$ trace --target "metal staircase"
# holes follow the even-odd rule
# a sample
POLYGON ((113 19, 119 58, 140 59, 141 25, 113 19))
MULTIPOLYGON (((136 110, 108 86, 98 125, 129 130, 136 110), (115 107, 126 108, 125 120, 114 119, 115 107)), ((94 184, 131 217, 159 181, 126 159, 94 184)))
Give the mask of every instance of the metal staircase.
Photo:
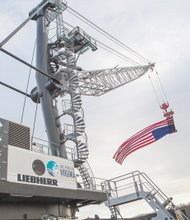
POLYGON ((105 204, 110 210, 112 219, 117 219, 118 214, 120 214, 118 210, 117 206, 128 203, 137 201, 143 199, 148 203, 155 212, 156 216, 151 219, 156 220, 187 220, 188 218, 181 213, 172 202, 172 198, 168 198, 153 182, 146 174, 138 171, 134 171, 134 172, 109 180, 102 182, 102 188, 106 191, 108 200, 105 204))
POLYGON ((95 179, 90 166, 87 161, 86 162, 82 164, 79 167, 78 165, 78 169, 80 173, 85 190, 86 189, 96 190, 96 184, 95 179))
MULTIPOLYGON (((93 180, 92 182, 93 176, 91 176, 92 172, 89 166, 86 162, 89 154, 87 140, 87 136, 85 132, 85 128, 84 115, 82 105, 81 95, 79 91, 79 82, 77 69, 76 62, 76 53, 82 51, 86 47, 92 47, 94 43, 87 44, 87 39, 91 39, 81 35, 84 34, 80 28, 75 28, 69 32, 64 30, 62 17, 59 12, 56 18, 57 38, 54 43, 49 43, 49 61, 51 73, 53 77, 61 82, 61 85, 57 85, 53 82, 50 82, 54 85, 51 85, 53 93, 58 97, 59 95, 61 98, 61 112, 56 119, 60 122, 63 129, 62 133, 63 141, 65 148, 73 148, 73 161, 76 167, 80 173, 83 183, 84 188, 90 189, 94 187, 93 180)), ((95 51, 96 45, 95 47, 91 48, 95 51)))

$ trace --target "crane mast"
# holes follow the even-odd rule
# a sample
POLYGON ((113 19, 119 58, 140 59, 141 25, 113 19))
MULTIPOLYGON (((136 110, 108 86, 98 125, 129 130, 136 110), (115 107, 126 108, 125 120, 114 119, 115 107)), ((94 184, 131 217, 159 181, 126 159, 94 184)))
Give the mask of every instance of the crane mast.
POLYGON ((66 159, 70 156, 73 161, 75 166, 79 171, 85 188, 93 188, 94 185, 89 166, 87 162, 88 156, 87 136, 85 132, 84 113, 83 115, 81 95, 79 88, 79 81, 76 63, 76 53, 80 52, 89 47, 93 50, 97 49, 95 41, 88 35, 78 27, 68 32, 64 27, 63 24, 62 12, 67 8, 66 4, 59 0, 60 1, 55 1, 55 4, 50 3, 39 12, 34 18, 37 23, 37 46, 36 67, 45 72, 56 80, 50 80, 46 77, 42 75, 37 71, 36 76, 37 84, 37 88, 34 88, 31 95, 36 97, 35 101, 41 103, 42 110, 47 134, 50 152, 51 155, 61 157, 66 159), (53 41, 49 42, 48 30, 54 21, 56 21, 56 36, 53 41), (69 156, 67 154, 67 149, 71 149, 72 151, 69 156), (69 123, 65 123, 65 118, 69 118, 69 123))
MULTIPOLYGON (((53 96, 52 92, 47 88, 48 80, 48 78, 42 75, 37 72, 36 77, 36 79, 38 87, 39 94, 41 94, 40 101, 42 108, 48 139, 48 140, 50 144, 51 154, 55 156, 62 156, 66 159, 66 154, 63 148, 62 143, 60 143, 61 131, 61 130, 58 119, 57 121, 55 120, 57 112, 57 108, 52 96, 53 96)), ((48 41, 47 24, 46 26, 47 21, 44 18, 45 13, 46 13, 44 9, 43 9, 38 13, 36 23, 37 21, 37 36, 36 57, 36 67, 45 72, 49 74, 50 74, 49 70, 48 57, 48 41)))

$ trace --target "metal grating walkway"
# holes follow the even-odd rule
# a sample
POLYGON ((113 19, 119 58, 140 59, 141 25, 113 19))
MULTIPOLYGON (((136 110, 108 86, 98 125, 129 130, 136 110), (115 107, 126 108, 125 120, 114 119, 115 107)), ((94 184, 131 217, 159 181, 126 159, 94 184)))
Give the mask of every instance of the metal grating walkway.
POLYGON ((105 204, 110 210, 112 219, 117 219, 117 217, 120 213, 118 207, 120 205, 125 204, 143 199, 146 201, 155 212, 156 216, 151 219, 154 220, 188 220, 188 218, 173 204, 172 199, 167 197, 158 186, 156 186, 152 180, 144 173, 137 171, 135 171, 128 174, 123 175, 113 179, 102 182, 102 188, 106 191, 107 195, 107 201, 105 204))

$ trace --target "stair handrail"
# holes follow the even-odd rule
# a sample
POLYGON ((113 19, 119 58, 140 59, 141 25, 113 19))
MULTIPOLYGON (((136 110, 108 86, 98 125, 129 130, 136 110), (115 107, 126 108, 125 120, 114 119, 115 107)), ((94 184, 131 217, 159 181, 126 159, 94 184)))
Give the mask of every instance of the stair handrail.
POLYGON ((163 201, 167 200, 168 199, 170 198, 155 184, 150 178, 151 177, 148 177, 143 171, 141 174, 142 176, 152 188, 153 189, 156 191, 163 201))
POLYGON ((97 186, 96 188, 96 181, 91 167, 89 163, 88 164, 88 160, 86 160, 84 164, 86 164, 86 168, 89 172, 89 174, 91 181, 91 189, 96 190, 97 186))
POLYGON ((117 207, 117 206, 111 204, 118 204, 116 203, 112 203, 112 199, 116 199, 120 197, 125 196, 125 194, 121 195, 120 196, 119 191, 125 190, 131 187, 134 187, 135 191, 139 197, 136 198, 142 198, 141 195, 145 196, 145 198, 149 198, 149 197, 154 200, 155 199, 161 208, 162 209, 166 209, 168 214, 167 215, 169 216, 168 210, 173 212, 170 215, 173 213, 174 215, 173 217, 177 220, 189 220, 185 214, 178 208, 176 207, 172 201, 172 198, 169 198, 145 173, 137 170, 111 179, 105 180, 101 183, 102 187, 102 190, 106 192, 107 196, 107 204, 110 209, 117 207), (131 183, 130 181, 127 185, 127 181, 123 183, 121 182, 130 179, 131 183))
MULTIPOLYGON (((102 187, 103 185, 106 189, 108 195, 109 193, 109 197, 112 198, 117 198, 119 195, 119 191, 130 188, 130 187, 134 187, 135 188, 135 192, 138 193, 138 187, 135 187, 134 181, 134 177, 138 176, 141 173, 137 170, 132 172, 131 172, 127 174, 122 175, 115 178, 109 179, 106 180, 102 182, 102 187), (133 178, 133 183, 129 183, 127 187, 124 188, 122 187, 127 185, 128 184, 121 185, 123 186, 118 186, 118 183, 125 180, 133 178)), ((137 181, 136 183, 138 183, 137 181)))
MULTIPOLYGON (((135 171, 110 179, 106 180, 105 182, 107 182, 107 189, 111 194, 112 192, 112 197, 114 194, 114 197, 118 197, 118 192, 134 186, 135 190, 136 194, 137 193, 140 191, 145 191, 147 188, 152 195, 154 194, 161 199, 162 202, 166 202, 165 201, 170 199, 171 198, 167 197, 165 193, 143 172, 138 171, 140 170, 135 170, 135 171), (133 179, 133 182, 128 184, 128 187, 126 187, 126 184, 121 185, 123 186, 118 186, 118 183, 131 178, 133 179), (111 186, 112 184, 112 188, 111 186)), ((106 187, 106 183, 104 184, 106 187)), ((172 208, 171 206, 170 208, 172 208)))

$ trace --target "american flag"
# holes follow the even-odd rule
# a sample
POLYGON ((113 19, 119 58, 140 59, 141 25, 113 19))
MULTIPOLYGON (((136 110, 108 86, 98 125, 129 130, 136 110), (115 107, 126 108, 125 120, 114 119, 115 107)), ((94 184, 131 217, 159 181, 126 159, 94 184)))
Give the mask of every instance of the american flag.
POLYGON ((125 141, 118 149, 115 154, 113 158, 120 164, 122 164, 124 160, 127 156, 133 152, 150 144, 156 141, 161 138, 167 134, 176 132, 175 125, 174 126, 173 116, 170 116, 164 120, 160 121, 149 126, 137 133, 125 141))

